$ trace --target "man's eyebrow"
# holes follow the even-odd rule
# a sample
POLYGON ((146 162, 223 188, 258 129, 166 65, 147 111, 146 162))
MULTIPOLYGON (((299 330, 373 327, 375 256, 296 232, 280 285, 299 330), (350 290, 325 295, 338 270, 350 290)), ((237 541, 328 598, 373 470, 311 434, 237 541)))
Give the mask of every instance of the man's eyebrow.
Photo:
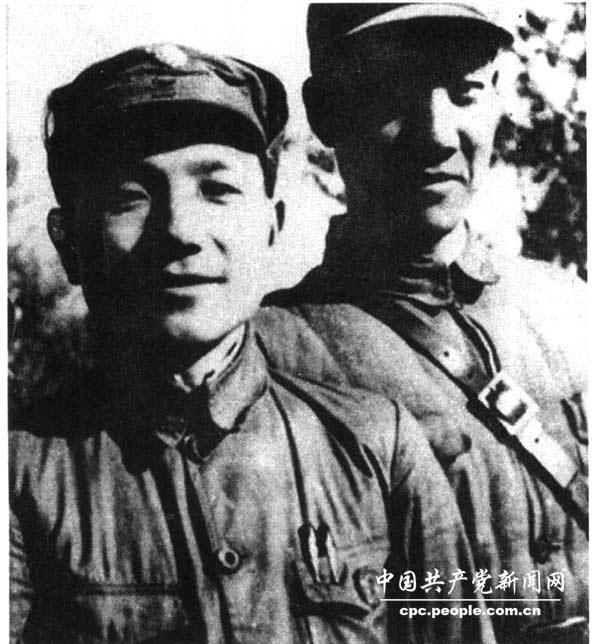
MULTIPOLYGON (((117 182, 121 182, 125 179, 144 182, 159 182, 164 180, 164 171, 150 163, 143 161, 139 164, 133 164, 129 167, 121 168, 117 182)), ((191 175, 197 175, 208 174, 224 170, 232 170, 227 164, 218 159, 208 159, 200 161, 191 161, 185 164, 185 171, 191 175)))
POLYGON ((193 161, 187 164, 186 165, 186 171, 192 174, 207 174, 223 170, 230 170, 231 168, 221 160, 214 159, 214 160, 193 161))

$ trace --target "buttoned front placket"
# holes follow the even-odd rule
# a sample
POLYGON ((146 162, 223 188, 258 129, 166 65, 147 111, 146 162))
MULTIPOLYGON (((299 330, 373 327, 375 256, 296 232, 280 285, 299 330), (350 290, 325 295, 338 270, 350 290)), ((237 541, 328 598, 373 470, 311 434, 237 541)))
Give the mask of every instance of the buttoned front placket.
POLYGON ((228 503, 227 490, 215 488, 215 480, 220 480, 224 454, 229 453, 226 445, 215 458, 215 449, 230 436, 237 434, 247 412, 263 395, 267 386, 266 365, 251 334, 247 332, 243 346, 235 357, 218 375, 199 387, 187 393, 178 388, 166 387, 134 421, 135 413, 127 415, 135 427, 121 433, 118 440, 122 446, 124 460, 135 469, 149 468, 154 479, 174 549, 186 611, 201 641, 222 644, 234 641, 227 597, 230 579, 234 584, 245 554, 234 544, 228 543, 214 509, 228 503))

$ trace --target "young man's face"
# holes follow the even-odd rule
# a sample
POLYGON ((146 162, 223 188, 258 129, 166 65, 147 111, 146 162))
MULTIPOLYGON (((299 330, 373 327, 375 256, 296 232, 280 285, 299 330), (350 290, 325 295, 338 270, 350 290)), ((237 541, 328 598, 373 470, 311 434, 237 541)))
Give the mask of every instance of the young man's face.
POLYGON ((400 237, 415 236, 433 243, 455 228, 463 218, 465 209, 482 177, 489 168, 498 116, 495 67, 488 55, 474 54, 467 44, 457 45, 418 41, 383 43, 374 38, 372 42, 365 43, 362 60, 367 61, 360 74, 360 81, 354 80, 352 86, 347 85, 347 109, 353 112, 346 131, 335 143, 341 170, 347 185, 350 204, 355 191, 361 194, 361 201, 369 203, 387 219, 382 222, 389 232, 400 237))
POLYGON ((268 250, 273 240, 274 208, 265 191, 263 169, 256 155, 218 144, 196 144, 139 158, 81 178, 75 202, 75 243, 84 293, 93 316, 129 334, 143 334, 142 339, 191 344, 213 345, 255 312, 264 293, 268 250))

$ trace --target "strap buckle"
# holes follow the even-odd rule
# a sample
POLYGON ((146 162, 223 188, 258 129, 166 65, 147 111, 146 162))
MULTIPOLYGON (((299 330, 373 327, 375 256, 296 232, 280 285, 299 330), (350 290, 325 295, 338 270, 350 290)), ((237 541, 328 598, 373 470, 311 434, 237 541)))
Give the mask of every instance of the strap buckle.
MULTIPOLYGON (((509 434, 520 438, 523 433, 530 432, 531 421, 536 419, 540 409, 537 404, 516 381, 503 371, 499 371, 477 396, 482 405, 499 420, 509 434)), ((540 424, 538 431, 543 431, 540 424)))
POLYGON ((478 399, 487 411, 491 413, 507 432, 517 440, 525 451, 534 457, 562 488, 568 488, 579 471, 576 464, 557 441, 546 432, 538 416, 540 409, 536 402, 530 397, 518 383, 501 370, 478 395, 478 399))

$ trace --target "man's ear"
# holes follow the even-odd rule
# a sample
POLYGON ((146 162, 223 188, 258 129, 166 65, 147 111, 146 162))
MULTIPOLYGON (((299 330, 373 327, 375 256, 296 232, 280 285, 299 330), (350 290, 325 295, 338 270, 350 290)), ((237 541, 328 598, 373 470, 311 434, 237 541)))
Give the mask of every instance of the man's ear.
POLYGON ((269 234, 269 246, 273 246, 275 243, 284 226, 285 222, 285 205, 283 201, 279 200, 274 204, 275 216, 275 220, 274 225, 271 226, 269 234))
POLYGON ((72 284, 77 285, 81 283, 79 272, 77 253, 75 247, 71 229, 67 222, 72 221, 72 213, 65 212, 65 209, 54 208, 49 211, 47 219, 47 227, 48 233, 60 257, 62 265, 66 272, 69 280, 72 284))
POLYGON ((309 77, 304 83, 302 88, 303 98, 309 123, 312 130, 325 146, 333 147, 335 138, 334 134, 336 130, 336 122, 339 117, 337 113, 335 102, 331 91, 313 77, 309 77))

